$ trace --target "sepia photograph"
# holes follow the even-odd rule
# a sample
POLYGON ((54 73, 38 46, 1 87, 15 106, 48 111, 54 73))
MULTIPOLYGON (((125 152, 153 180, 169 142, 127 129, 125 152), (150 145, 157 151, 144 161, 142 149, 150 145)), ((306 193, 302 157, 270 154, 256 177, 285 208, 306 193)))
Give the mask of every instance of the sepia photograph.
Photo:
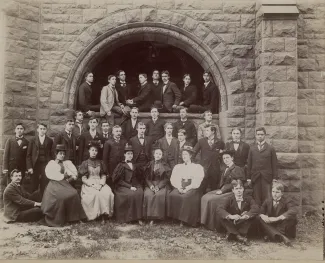
POLYGON ((325 260, 324 204, 325 168, 325 0, 0 0, 0 260, 252 260, 325 260))

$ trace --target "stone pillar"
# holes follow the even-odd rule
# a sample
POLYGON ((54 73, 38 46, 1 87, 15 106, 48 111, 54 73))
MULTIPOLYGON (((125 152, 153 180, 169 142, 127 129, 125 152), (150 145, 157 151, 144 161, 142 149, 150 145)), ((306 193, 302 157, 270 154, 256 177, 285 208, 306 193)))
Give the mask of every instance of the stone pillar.
POLYGON ((256 127, 265 126, 267 133, 267 140, 273 145, 276 150, 279 161, 279 174, 281 179, 290 195, 294 196, 299 205, 301 202, 300 187, 301 183, 298 162, 298 129, 297 106, 297 91, 298 87, 297 76, 297 19, 299 12, 294 1, 280 1, 271 0, 267 1, 262 1, 257 4, 256 23, 256 48, 255 52, 256 58, 256 127))

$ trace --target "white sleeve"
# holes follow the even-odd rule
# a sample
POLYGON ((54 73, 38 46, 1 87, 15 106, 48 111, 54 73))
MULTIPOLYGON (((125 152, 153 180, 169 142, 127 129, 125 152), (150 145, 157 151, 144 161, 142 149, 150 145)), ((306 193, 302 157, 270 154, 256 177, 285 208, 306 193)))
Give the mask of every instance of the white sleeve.
POLYGON ((177 188, 178 190, 181 186, 180 176, 181 170, 181 165, 179 164, 175 166, 172 172, 172 173, 170 181, 173 187, 177 188))
POLYGON ((190 186, 189 184, 189 188, 194 189, 195 189, 199 188, 204 177, 204 170, 202 166, 198 164, 195 164, 195 166, 193 166, 193 171, 192 182, 190 186))
POLYGON ((78 174, 77 170, 73 163, 69 160, 64 161, 63 163, 65 170, 66 174, 71 177, 76 179, 78 174))
POLYGON ((47 178, 51 180, 60 181, 64 179, 64 175, 61 173, 60 172, 60 167, 55 161, 52 160, 46 165, 45 169, 45 173, 47 178))

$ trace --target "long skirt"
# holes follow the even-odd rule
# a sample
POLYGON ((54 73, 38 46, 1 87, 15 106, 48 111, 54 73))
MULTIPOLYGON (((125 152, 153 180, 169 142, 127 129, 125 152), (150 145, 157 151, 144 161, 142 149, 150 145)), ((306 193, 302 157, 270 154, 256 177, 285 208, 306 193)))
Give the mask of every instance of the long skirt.
POLYGON ((148 187, 146 187, 144 191, 143 212, 143 218, 148 219, 158 219, 162 220, 165 219, 166 215, 166 206, 167 194, 169 191, 166 187, 161 189, 156 193, 155 193, 148 187))
POLYGON ((45 220, 48 226, 63 226, 67 222, 71 222, 86 219, 86 215, 82 207, 80 198, 76 190, 66 180, 56 181, 50 180, 46 188, 42 199, 42 203, 41 207, 42 211, 45 216, 45 220))
POLYGON ((115 191, 115 203, 114 201, 115 208, 115 212, 116 220, 121 223, 131 222, 134 221, 142 219, 143 199, 143 189, 138 187, 136 191, 132 191, 131 189, 124 187, 118 187, 115 191))
POLYGON ((167 216, 171 218, 179 220, 186 223, 191 226, 196 226, 200 219, 200 204, 202 193, 199 189, 193 189, 184 194, 179 193, 178 189, 173 189, 167 196, 167 216))
POLYGON ((100 216, 101 215, 105 214, 111 216, 113 215, 114 203, 114 195, 111 189, 108 185, 105 184, 99 191, 92 187, 86 186, 88 185, 83 184, 81 191, 81 203, 84 210, 87 216, 88 220, 93 220, 100 216))
POLYGON ((221 223, 219 218, 217 215, 217 207, 227 200, 227 198, 233 194, 232 192, 227 193, 219 195, 215 195, 216 190, 209 192, 202 197, 201 200, 201 224, 205 225, 208 229, 213 230, 220 230, 221 228, 221 223))

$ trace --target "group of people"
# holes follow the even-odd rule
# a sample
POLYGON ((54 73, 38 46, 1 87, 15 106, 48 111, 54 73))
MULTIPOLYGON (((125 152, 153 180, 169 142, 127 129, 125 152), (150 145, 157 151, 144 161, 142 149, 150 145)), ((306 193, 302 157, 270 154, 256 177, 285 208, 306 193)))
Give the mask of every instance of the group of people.
POLYGON ((265 239, 282 241, 286 244, 290 244, 290 237, 295 237, 297 220, 296 216, 297 212, 295 205, 283 196, 284 186, 278 181, 276 152, 273 147, 265 141, 266 132, 263 127, 256 129, 256 143, 250 146, 241 140, 242 132, 240 128, 233 128, 231 134, 232 140, 225 144, 221 139, 218 125, 214 122, 212 112, 208 110, 204 112, 204 122, 196 128, 195 124, 187 118, 187 108, 180 108, 180 119, 174 123, 166 122, 159 117, 159 108, 152 106, 150 119, 146 124, 138 119, 139 109, 132 106, 129 118, 120 125, 111 126, 106 118, 102 120, 99 127, 99 121, 94 117, 90 117, 88 123, 83 122, 83 111, 76 111, 73 119, 67 118, 64 129, 55 136, 53 141, 46 135, 47 129, 46 124, 38 123, 37 136, 29 141, 23 137, 24 128, 22 124, 17 124, 15 130, 16 136, 6 142, 4 157, 4 168, 2 181, 8 184, 3 194, 4 204, 4 216, 11 221, 40 221, 49 226, 61 226, 68 222, 91 220, 99 218, 103 224, 112 216, 120 223, 137 222, 142 226, 146 220, 151 224, 169 218, 194 227, 201 223, 209 229, 219 231, 226 231, 228 239, 235 239, 248 245, 247 237, 251 233, 263 233, 265 239), (32 190, 29 194, 22 186, 26 170, 31 178, 32 190), (252 188, 252 195, 244 189, 252 188))
POLYGON ((152 81, 148 82, 148 77, 146 73, 141 73, 138 75, 139 81, 139 87, 133 87, 126 82, 126 74, 123 70, 119 70, 116 75, 108 75, 108 85, 101 88, 100 105, 92 105, 92 84, 94 80, 94 75, 90 72, 85 72, 84 82, 81 84, 76 93, 76 109, 82 111, 90 117, 95 112, 99 112, 102 117, 107 119, 110 125, 114 125, 114 116, 121 116, 124 118, 128 118, 132 107, 137 107, 140 112, 149 112, 153 104, 159 111, 168 113, 177 112, 182 108, 186 108, 191 112, 203 113, 204 111, 209 110, 213 113, 217 113, 219 99, 217 86, 213 83, 211 75, 208 71, 203 73, 204 84, 201 91, 195 85, 191 84, 191 78, 190 74, 184 74, 183 78, 184 86, 179 89, 174 82, 170 81, 170 73, 166 70, 161 72, 161 79, 159 70, 154 70, 152 74, 152 81), (199 103, 199 97, 202 98, 199 103))

